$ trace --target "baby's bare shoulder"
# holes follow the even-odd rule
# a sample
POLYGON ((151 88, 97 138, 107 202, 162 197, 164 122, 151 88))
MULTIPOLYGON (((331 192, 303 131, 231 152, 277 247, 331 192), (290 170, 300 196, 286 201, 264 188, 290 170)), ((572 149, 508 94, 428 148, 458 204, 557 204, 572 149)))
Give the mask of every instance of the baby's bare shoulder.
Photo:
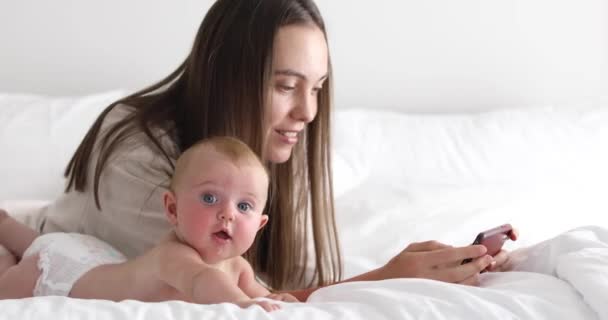
POLYGON ((191 259, 200 260, 201 258, 197 251, 191 247, 183 243, 176 241, 168 241, 160 244, 155 247, 157 254, 164 260, 168 259, 175 260, 184 260, 182 259, 191 260, 191 259))
POLYGON ((171 241, 164 241, 152 248, 142 255, 135 259, 139 261, 138 265, 156 266, 162 269, 176 264, 179 265, 186 261, 200 261, 200 257, 195 250, 188 246, 179 242, 171 241))
POLYGON ((253 274, 253 270, 250 263, 244 258, 240 256, 233 258, 231 265, 231 270, 234 274, 239 275, 251 275, 253 274))

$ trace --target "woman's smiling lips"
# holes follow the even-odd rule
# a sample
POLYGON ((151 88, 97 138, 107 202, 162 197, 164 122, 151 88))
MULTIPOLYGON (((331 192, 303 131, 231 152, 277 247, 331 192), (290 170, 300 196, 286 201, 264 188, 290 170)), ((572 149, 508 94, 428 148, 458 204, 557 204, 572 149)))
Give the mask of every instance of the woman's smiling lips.
POLYGON ((276 130, 276 131, 279 135, 281 141, 287 144, 296 144, 298 140, 298 135, 299 131, 289 130, 276 130))

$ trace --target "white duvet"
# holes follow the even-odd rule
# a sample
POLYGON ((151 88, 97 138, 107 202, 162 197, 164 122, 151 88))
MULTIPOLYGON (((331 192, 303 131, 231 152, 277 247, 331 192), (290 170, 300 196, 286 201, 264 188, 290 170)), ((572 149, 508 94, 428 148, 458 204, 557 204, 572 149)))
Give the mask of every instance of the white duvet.
POLYGON ((80 300, 61 297, 50 297, 0 301, 0 317, 4 319, 75 319, 79 318, 104 319, 322 319, 538 319, 608 319, 608 230, 595 227, 587 227, 571 231, 532 247, 515 251, 515 258, 520 259, 514 272, 482 274, 481 287, 472 287, 419 279, 399 279, 374 282, 356 282, 337 285, 319 290, 312 295, 307 303, 284 304, 281 311, 266 313, 259 307, 255 306, 246 309, 240 309, 232 304, 198 305, 175 301, 160 303, 144 303, 135 301, 113 302, 97 300, 80 300))
MULTIPOLYGON (((240 309, 231 304, 197 305, 182 302, 146 303, 132 301, 114 302, 50 297, 0 301, 0 319, 233 319, 535 319, 608 319, 608 223, 606 193, 608 189, 608 108, 570 110, 544 109, 509 110, 479 114, 442 115, 418 115, 358 110, 336 112, 334 133, 334 177, 338 226, 347 277, 379 267, 411 242, 434 239, 453 245, 468 245, 478 232, 508 222, 520 229, 520 240, 506 243, 518 259, 516 272, 482 274, 482 287, 469 287, 419 279, 408 279, 347 283, 321 289, 314 293, 307 303, 285 304, 280 312, 266 313, 259 307, 240 309), (567 231, 585 225, 589 227, 567 231)), ((86 100, 97 109, 77 103, 70 107, 62 99, 51 103, 36 100, 29 104, 22 103, 25 98, 4 100, 10 104, 1 108, 0 149, 13 151, 0 157, 0 176, 10 175, 14 179, 0 180, 0 206, 14 213, 26 212, 44 203, 29 200, 52 197, 61 191, 61 172, 87 125, 72 126, 85 112, 91 120, 104 104, 93 98, 86 100), (40 146, 47 148, 51 161, 39 163, 40 146), (46 130, 41 124, 53 119, 46 130), (21 139, 16 139, 22 132, 29 132, 21 139)))

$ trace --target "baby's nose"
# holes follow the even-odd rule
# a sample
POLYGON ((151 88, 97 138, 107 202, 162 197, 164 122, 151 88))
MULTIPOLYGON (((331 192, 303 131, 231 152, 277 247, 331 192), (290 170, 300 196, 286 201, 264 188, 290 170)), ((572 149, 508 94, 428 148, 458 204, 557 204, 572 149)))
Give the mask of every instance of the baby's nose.
POLYGON ((224 208, 220 210, 218 214, 218 218, 219 220, 232 222, 234 220, 235 216, 234 211, 229 208, 224 208))

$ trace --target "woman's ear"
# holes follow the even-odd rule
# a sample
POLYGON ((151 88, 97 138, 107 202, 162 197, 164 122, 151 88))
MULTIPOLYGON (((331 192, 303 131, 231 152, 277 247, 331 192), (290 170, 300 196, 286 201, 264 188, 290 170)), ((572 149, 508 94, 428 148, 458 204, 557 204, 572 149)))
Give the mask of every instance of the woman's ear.
POLYGON ((171 191, 166 191, 163 195, 164 210, 167 218, 171 225, 176 226, 177 224, 177 209, 176 198, 175 194, 171 191))
POLYGON ((258 229, 258 231, 264 227, 267 223, 269 219, 269 216, 264 214, 261 216, 260 225, 258 229))

